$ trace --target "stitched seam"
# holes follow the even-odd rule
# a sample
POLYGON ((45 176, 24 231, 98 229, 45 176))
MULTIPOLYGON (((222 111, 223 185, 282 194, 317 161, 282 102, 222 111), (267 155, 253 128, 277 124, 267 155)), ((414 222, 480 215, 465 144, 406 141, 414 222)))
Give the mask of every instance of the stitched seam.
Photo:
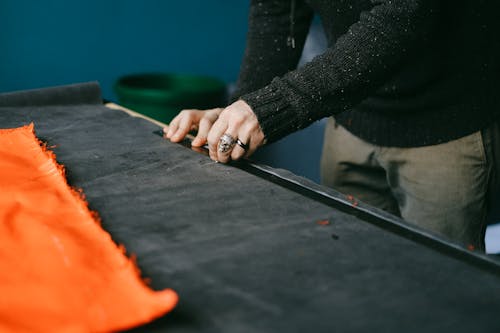
POLYGON ((488 164, 489 161, 487 157, 482 131, 478 131, 475 135, 476 143, 479 149, 480 157, 484 165, 488 166, 489 162, 488 164))
MULTIPOLYGON (((483 131, 479 131, 477 137, 477 141, 479 144, 480 150, 486 170, 486 178, 483 186, 484 200, 482 205, 481 222, 481 231, 478 237, 480 238, 477 243, 481 245, 481 250, 485 251, 485 245, 484 238, 486 230, 487 220, 488 215, 489 211, 489 201, 488 197, 489 195, 489 190, 492 174, 492 166, 490 152, 490 147, 485 147, 485 141, 483 135, 483 131)), ((488 140, 488 142, 491 146, 491 140, 488 140)))

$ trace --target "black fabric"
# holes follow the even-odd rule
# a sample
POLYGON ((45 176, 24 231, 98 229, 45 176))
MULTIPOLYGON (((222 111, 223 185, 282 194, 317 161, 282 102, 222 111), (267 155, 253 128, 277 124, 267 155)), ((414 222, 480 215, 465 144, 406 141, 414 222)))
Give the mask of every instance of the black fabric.
POLYGON ((17 107, 26 106, 38 106, 61 105, 97 104, 102 102, 100 86, 95 82, 88 82, 57 87, 44 88, 6 93, 1 94, 0 103, 0 107, 4 107, 13 106, 17 107))
MULTIPOLYGON (((233 167, 212 162, 208 157, 167 141, 152 133, 159 128, 148 122, 98 104, 85 103, 81 105, 0 107, 0 128, 16 127, 34 122, 37 134, 53 146, 59 163, 65 164, 69 183, 83 189, 91 208, 98 211, 104 228, 131 253, 135 254, 144 275, 152 279, 152 286, 157 289, 171 287, 179 293, 180 303, 172 313, 133 332, 449 332, 499 332, 500 277, 489 273, 372 225, 364 221, 233 167), (317 224, 328 219, 329 225, 317 224)), ((58 94, 71 98, 72 89, 59 88, 58 94)))

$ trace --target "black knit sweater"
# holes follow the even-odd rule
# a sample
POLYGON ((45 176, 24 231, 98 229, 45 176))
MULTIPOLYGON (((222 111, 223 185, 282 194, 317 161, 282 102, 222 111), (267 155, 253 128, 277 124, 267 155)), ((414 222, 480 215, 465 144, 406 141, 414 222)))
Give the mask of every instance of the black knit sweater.
POLYGON ((369 142, 384 146, 413 147, 441 143, 472 133, 495 121, 500 115, 499 81, 500 69, 500 27, 496 0, 253 0, 250 8, 247 46, 234 99, 241 98, 253 108, 269 143, 326 116, 335 115, 336 120, 354 134, 369 142), (327 51, 299 69, 296 68, 314 11, 321 18, 329 43, 327 51))

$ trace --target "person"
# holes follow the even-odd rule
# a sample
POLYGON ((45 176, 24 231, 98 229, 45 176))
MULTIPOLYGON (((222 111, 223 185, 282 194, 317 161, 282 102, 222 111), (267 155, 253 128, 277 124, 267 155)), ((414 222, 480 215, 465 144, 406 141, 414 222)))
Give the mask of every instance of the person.
POLYGON ((499 151, 497 122, 500 116, 498 84, 500 49, 497 34, 500 30, 495 1, 398 0, 358 1, 328 0, 252 0, 250 6, 247 44, 235 93, 228 107, 208 110, 183 110, 171 123, 165 136, 174 142, 179 142, 190 130, 197 129, 197 134, 191 145, 198 146, 208 143, 210 158, 223 163, 249 156, 262 145, 273 142, 324 117, 330 117, 326 128, 321 166, 322 182, 367 203, 401 216, 405 220, 474 249, 483 250, 488 204, 497 183, 499 151), (300 68, 296 68, 313 14, 320 16, 328 41, 328 50, 300 68))

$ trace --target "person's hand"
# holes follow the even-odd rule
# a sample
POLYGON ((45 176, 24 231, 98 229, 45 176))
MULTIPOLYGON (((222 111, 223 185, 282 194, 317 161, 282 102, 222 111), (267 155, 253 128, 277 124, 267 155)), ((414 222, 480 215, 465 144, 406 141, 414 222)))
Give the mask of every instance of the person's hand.
POLYGON ((265 136, 261 129, 256 116, 249 105, 245 102, 240 100, 223 109, 219 108, 204 111, 200 110, 183 110, 172 120, 166 133, 166 137, 173 142, 180 142, 192 129, 197 129, 198 133, 191 145, 198 148, 208 142, 210 158, 216 161, 226 163, 232 160, 237 160, 245 156, 249 156, 259 147, 265 143, 265 136))
POLYGON ((186 110, 182 110, 170 123, 166 132, 165 130, 165 136, 173 142, 181 142, 191 130, 198 130, 197 135, 190 144, 194 147, 202 147, 207 141, 207 136, 210 129, 219 116, 223 109, 221 108, 214 108, 216 109, 204 110, 198 110, 194 109, 186 110))
POLYGON ((210 130, 207 137, 210 158, 216 161, 226 163, 232 160, 237 160, 245 156, 250 156, 259 147, 265 143, 265 136, 261 128, 256 115, 248 104, 241 99, 227 107, 222 111, 210 130))

